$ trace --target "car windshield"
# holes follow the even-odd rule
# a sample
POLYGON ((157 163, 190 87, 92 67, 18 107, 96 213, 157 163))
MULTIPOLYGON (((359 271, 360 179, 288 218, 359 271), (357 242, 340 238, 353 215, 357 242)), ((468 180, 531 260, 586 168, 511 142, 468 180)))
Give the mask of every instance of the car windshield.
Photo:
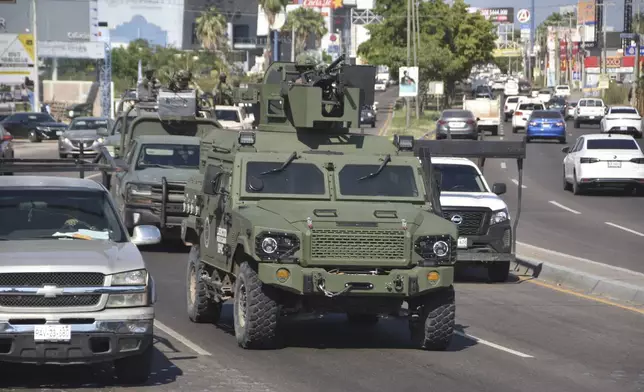
POLYGON ((273 194, 308 195, 324 195, 326 191, 325 178, 323 173, 315 164, 309 163, 294 162, 289 164, 280 170, 285 162, 272 162, 256 161, 246 163, 246 179, 245 186, 246 192, 252 193, 273 194))
POLYGON ((637 114, 637 112, 635 109, 631 108, 612 108, 610 112, 612 114, 637 114))
POLYGON ((56 121, 51 115, 44 113, 31 113, 27 115, 27 117, 29 122, 41 123, 44 122, 56 122, 56 121))
POLYGON ((222 121, 226 121, 241 122, 239 115, 237 110, 215 110, 215 115, 216 119, 222 121))
POLYGON ((569 102, 568 105, 569 107, 573 108, 577 106, 577 102, 569 102))
POLYGON ((543 110, 545 109, 543 104, 531 103, 523 103, 525 104, 520 104, 518 110, 523 110, 527 111, 534 110, 543 110))
POLYGON ((439 185, 440 185, 441 191, 448 192, 487 192, 482 178, 476 170, 472 167, 467 165, 445 164, 433 164, 439 185))
POLYGON ((369 175, 377 172, 380 166, 379 164, 347 164, 338 173, 340 195, 349 196, 370 196, 393 197, 411 197, 415 198, 419 196, 419 191, 414 173, 414 169, 412 166, 390 165, 385 166, 380 173, 370 176, 369 175))
POLYGON ((173 144, 143 144, 137 162, 136 170, 154 167, 164 166, 182 168, 198 168, 199 164, 199 145, 173 144))
POLYGON ((102 128, 108 129, 109 123, 107 119, 77 119, 72 122, 67 130, 96 130, 102 128))
POLYGON ((510 97, 512 98, 508 98, 508 103, 517 103, 519 99, 519 97, 510 97))
POLYGON ((562 119, 562 115, 558 112, 552 111, 534 111, 532 114, 532 118, 535 119, 562 119))
POLYGON ((639 148, 637 144, 634 140, 624 139, 590 139, 592 140, 587 140, 587 144, 586 148, 589 150, 638 150, 639 148))
POLYGON ((126 242, 127 240, 122 230, 116 213, 109 201, 109 195, 101 190, 69 190, 34 188, 17 190, 5 189, 0 193, 0 239, 17 240, 50 239, 69 240, 73 239, 90 240, 111 240, 117 242, 126 242))

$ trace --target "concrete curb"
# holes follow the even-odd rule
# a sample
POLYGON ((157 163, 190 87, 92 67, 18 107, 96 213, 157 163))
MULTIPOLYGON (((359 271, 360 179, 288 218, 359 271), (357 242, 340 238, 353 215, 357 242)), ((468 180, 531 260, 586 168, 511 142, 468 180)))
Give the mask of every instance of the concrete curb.
POLYGON ((605 297, 621 302, 626 302, 631 305, 644 305, 644 286, 636 285, 622 281, 603 277, 576 269, 570 268, 529 257, 517 255, 516 263, 512 267, 513 272, 516 274, 528 275, 543 281, 583 292, 584 294, 605 297), (524 273, 520 273, 523 269, 524 273))

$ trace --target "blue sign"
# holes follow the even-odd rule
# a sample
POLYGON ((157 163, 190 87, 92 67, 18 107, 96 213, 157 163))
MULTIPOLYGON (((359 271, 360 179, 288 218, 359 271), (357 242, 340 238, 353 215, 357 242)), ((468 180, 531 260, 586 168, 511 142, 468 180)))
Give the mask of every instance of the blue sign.
MULTIPOLYGON (((635 56, 636 48, 635 46, 630 46, 625 49, 624 54, 626 56, 635 56)), ((640 56, 644 56, 644 47, 640 47, 640 56)))
POLYGON ((579 72, 573 72, 573 80, 577 81, 581 81, 581 73, 579 72))
POLYGON ((523 24, 521 24, 520 27, 521 30, 531 30, 531 25, 527 23, 523 24))
POLYGON ((623 39, 633 39, 635 38, 637 34, 633 33, 620 33, 620 38, 623 39))
POLYGON ((339 54, 340 52, 340 46, 338 45, 329 45, 327 49, 327 53, 332 54, 339 54))

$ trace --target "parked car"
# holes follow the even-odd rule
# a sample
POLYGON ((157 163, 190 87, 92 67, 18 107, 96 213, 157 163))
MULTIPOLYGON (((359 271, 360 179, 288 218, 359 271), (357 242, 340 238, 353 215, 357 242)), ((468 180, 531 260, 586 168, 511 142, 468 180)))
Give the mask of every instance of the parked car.
POLYGON ((474 115, 472 111, 457 109, 449 109, 443 111, 436 125, 436 139, 446 139, 448 136, 448 131, 453 139, 468 139, 477 140, 478 138, 477 123, 479 119, 474 115))
POLYGON ((43 140, 57 140, 67 127, 67 124, 58 122, 48 113, 34 112, 22 112, 20 113, 15 113, 5 118, 1 123, 3 127, 13 135, 16 139, 25 138, 32 142, 40 142, 43 140))

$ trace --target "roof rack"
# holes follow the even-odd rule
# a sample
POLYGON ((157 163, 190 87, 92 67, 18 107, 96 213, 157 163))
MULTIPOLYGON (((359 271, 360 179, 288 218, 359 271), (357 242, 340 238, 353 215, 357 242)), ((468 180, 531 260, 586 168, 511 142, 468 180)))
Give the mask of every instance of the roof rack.
POLYGON ((414 154, 420 158, 423 165, 423 169, 430 175, 430 179, 434 179, 433 165, 431 165, 431 157, 449 157, 478 158, 478 164, 483 172, 486 158, 509 159, 516 159, 518 172, 518 184, 517 211, 512 228, 512 253, 516 255, 516 232, 521 214, 523 179, 523 161, 526 157, 526 142, 525 138, 520 141, 496 141, 474 140, 457 140, 451 139, 451 134, 448 134, 448 139, 444 140, 414 140, 414 154))
POLYGON ((34 158, 36 159, 26 158, 0 159, 0 174, 7 173, 46 173, 69 172, 78 172, 81 179, 85 177, 85 172, 100 171, 103 175, 103 185, 109 189, 109 176, 106 174, 120 170, 114 159, 105 147, 100 147, 97 156, 90 160, 84 158, 83 150, 81 146, 79 158, 49 159, 34 158))

